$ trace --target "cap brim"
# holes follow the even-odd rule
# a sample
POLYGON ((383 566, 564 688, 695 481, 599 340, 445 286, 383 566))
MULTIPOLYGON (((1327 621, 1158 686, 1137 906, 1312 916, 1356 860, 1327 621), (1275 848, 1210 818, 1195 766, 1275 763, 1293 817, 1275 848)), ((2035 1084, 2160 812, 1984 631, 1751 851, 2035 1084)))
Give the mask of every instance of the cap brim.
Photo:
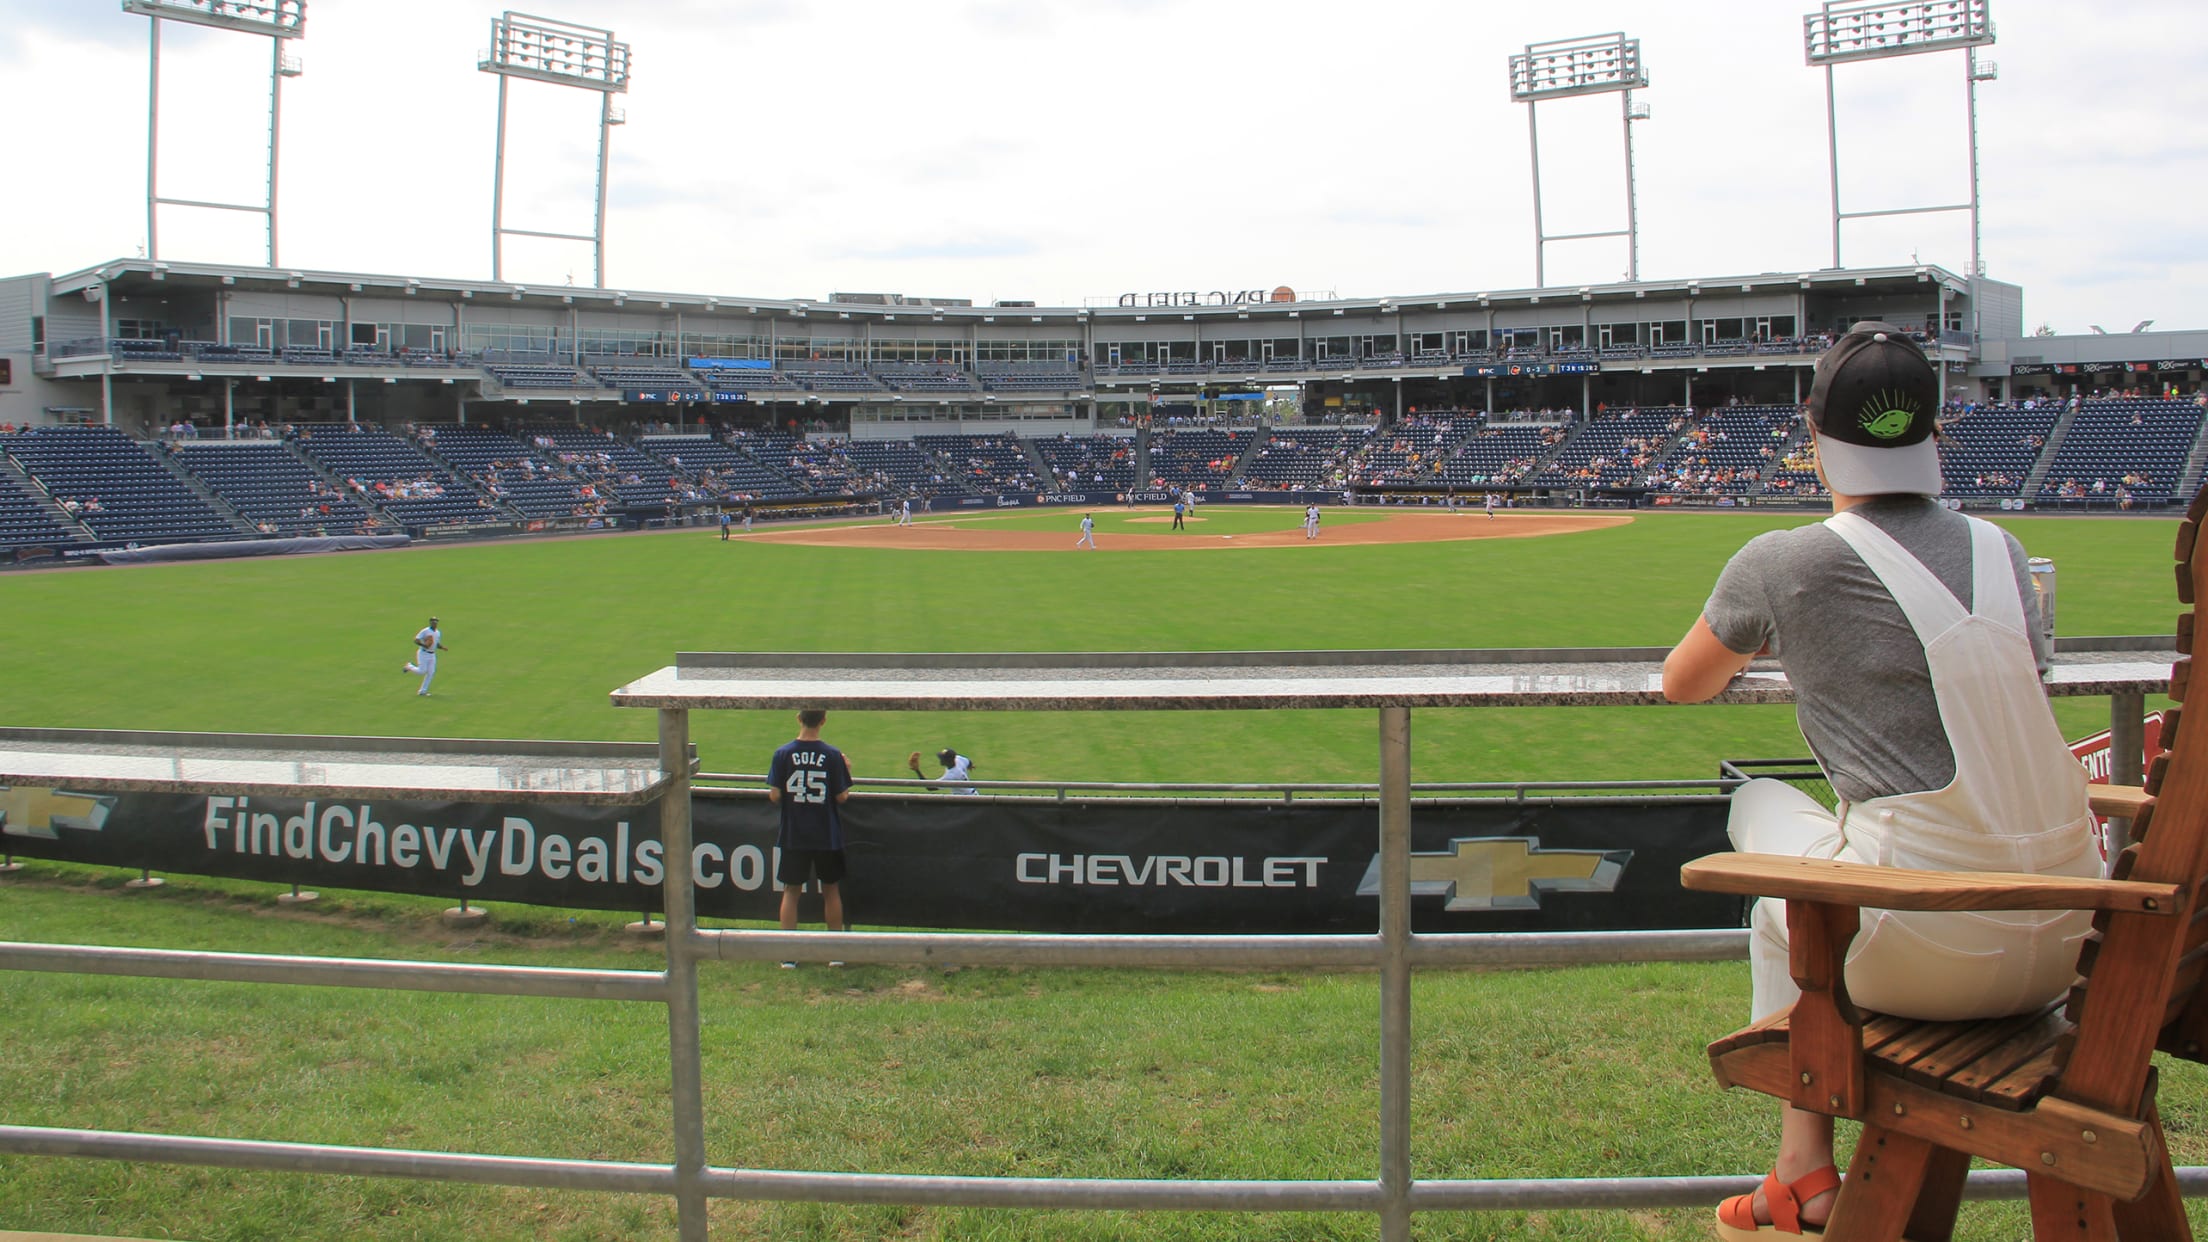
POLYGON ((1827 482, 1833 492, 1845 495, 1916 494, 1938 496, 1944 487, 1935 441, 1929 437, 1913 446, 1869 448, 1821 435, 1816 439, 1816 450, 1827 482))

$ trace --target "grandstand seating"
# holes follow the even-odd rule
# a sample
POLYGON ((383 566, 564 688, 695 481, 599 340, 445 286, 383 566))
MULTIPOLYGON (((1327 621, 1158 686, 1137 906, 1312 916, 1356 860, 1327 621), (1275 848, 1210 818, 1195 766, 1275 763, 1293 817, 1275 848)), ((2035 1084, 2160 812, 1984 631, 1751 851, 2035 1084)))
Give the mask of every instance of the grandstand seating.
POLYGON ((874 374, 890 388, 903 392, 971 393, 977 391, 974 380, 958 367, 946 365, 879 364, 874 369, 874 374))
POLYGON ((2125 494, 2138 506, 2158 506, 2189 498, 2178 495, 2178 485, 2201 426, 2202 409, 2188 400, 2117 398, 2085 401, 2071 422, 2047 468, 2038 500, 2118 505, 2125 494))
POLYGON ((710 498, 744 501, 788 500, 808 494, 806 487, 726 442, 703 435, 660 435, 640 437, 638 446, 682 474, 695 476, 704 494, 710 498))
POLYGON ((182 360, 183 355, 178 345, 159 339, 114 338, 108 342, 109 350, 120 362, 145 362, 182 360))
POLYGON ((1057 491, 1078 491, 1092 489, 1129 490, 1135 485, 1135 440, 1128 436, 1103 434, 1081 435, 1062 434, 1054 437, 1037 438, 1032 443, 1051 473, 1057 491))
POLYGON ((244 537, 240 529, 168 469, 151 451, 110 426, 44 426, 0 437, 0 447, 60 504, 76 506, 72 514, 100 540, 166 542, 244 537))
POLYGON ((404 526, 467 524, 505 520, 512 515, 500 512, 487 497, 479 495, 469 484, 428 457, 420 448, 383 429, 339 424, 302 425, 297 444, 303 453, 357 496, 404 526))
POLYGON ((1180 428, 1154 432, 1148 449, 1150 482, 1153 486, 1211 489, 1227 487, 1236 477, 1239 459, 1251 444, 1250 433, 1212 428, 1180 428))
POLYGON ((548 364, 485 364, 484 370, 505 389, 586 389, 599 387, 597 382, 572 366, 548 364))
POLYGON ((676 367, 624 364, 595 366, 590 370, 599 382, 614 388, 672 391, 681 393, 693 399, 705 399, 705 390, 689 372, 676 367))
POLYGON ((1644 475, 1645 467, 1687 424, 1693 413, 1682 406, 1605 412, 1577 426, 1564 444, 1526 481, 1539 486, 1610 487, 1633 482, 1644 475))
POLYGON ((781 369, 789 378, 805 389, 816 392, 878 392, 883 390, 883 386, 857 365, 800 362, 782 365, 781 369))
POLYGON ((325 480, 284 442, 271 440, 210 441, 179 442, 169 449, 172 457, 261 534, 291 536, 364 533, 378 527, 379 519, 366 505, 325 480))
POLYGON ((76 542, 82 538, 81 532, 63 526, 34 492, 21 485, 12 474, 0 470, 0 547, 18 547, 76 542))
POLYGON ((1444 460, 1438 481, 1447 486, 1464 489, 1517 483, 1562 436, 1562 429, 1531 423, 1482 424, 1461 442, 1456 452, 1444 460))
POLYGON ((203 364, 267 364, 273 362, 276 356, 271 350, 255 346, 206 343, 198 346, 195 352, 199 362, 203 364))
POLYGON ((1352 475, 1366 483, 1446 483, 1444 462, 1478 430, 1481 420, 1477 415, 1452 412, 1427 415, 1415 415, 1373 433, 1353 456, 1352 475))
POLYGON ((797 386, 790 377, 770 367, 744 368, 705 368, 692 373, 709 389, 717 391, 744 392, 775 390, 788 391, 795 390, 797 386))
POLYGON ((844 452, 859 470, 872 476, 883 490, 891 494, 949 495, 962 490, 927 453, 913 443, 897 441, 851 441, 844 446, 844 452))
POLYGON ((993 392, 1063 392, 1079 390, 1087 386, 1077 365, 1070 363, 1027 363, 979 363, 975 369, 977 377, 984 389, 993 392))
POLYGON ((806 439, 793 443, 787 450, 787 471, 790 477, 803 483, 806 488, 817 494, 854 496, 874 494, 882 489, 869 470, 847 455, 845 442, 837 439, 825 440, 806 439))
POLYGON ((1766 492, 1777 482, 1777 493, 1816 494, 1814 472, 1788 471, 1783 466, 1787 449, 1802 432, 1798 408, 1790 405, 1732 405, 1694 416, 1670 451, 1640 472, 1639 484, 1673 495, 1736 496, 1766 492))
POLYGON ((603 432, 563 426, 530 428, 531 443, 538 445, 540 454, 549 453, 554 462, 571 470, 581 479, 582 499, 592 513, 602 513, 619 508, 653 511, 665 509, 680 490, 673 472, 667 464, 628 443, 603 432))
POLYGON ((915 443, 942 461, 947 475, 972 492, 1037 491, 1044 486, 1035 473, 1034 466, 1014 436, 929 435, 915 437, 915 443))
POLYGON ((532 519, 572 516, 589 507, 574 474, 536 452, 532 446, 505 432, 463 425, 437 425, 431 441, 433 455, 444 460, 501 503, 532 519))
POLYGON ((1941 423, 1939 431, 1944 496, 1966 500, 2019 497, 2061 413, 2061 406, 2051 402, 2028 409, 2011 404, 1976 407, 1941 423))
POLYGON ((1291 490, 1339 490, 1346 484, 1351 458, 1371 432, 1366 427, 1276 428, 1245 467, 1245 486, 1291 490))
POLYGON ((1157 375, 1164 371, 1164 364, 1142 360, 1128 360, 1116 365, 1100 364, 1096 366, 1095 371, 1097 375, 1123 376, 1134 376, 1157 375))

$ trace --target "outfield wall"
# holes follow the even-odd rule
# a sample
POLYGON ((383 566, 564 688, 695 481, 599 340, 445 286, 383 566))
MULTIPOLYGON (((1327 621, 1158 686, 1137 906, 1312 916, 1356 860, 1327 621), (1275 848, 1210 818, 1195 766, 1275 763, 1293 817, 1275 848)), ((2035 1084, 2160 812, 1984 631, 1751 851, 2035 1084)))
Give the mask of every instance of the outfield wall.
MULTIPOLYGON (((845 806, 850 871, 842 886, 853 915, 870 924, 942 929, 1183 934, 1324 932, 1370 929, 1379 907, 1375 807, 1350 800, 1172 802, 1124 798, 1066 801, 1036 798, 870 795, 845 806)), ((12 819, 0 819, 0 849, 27 857, 162 872, 564 908, 659 911, 667 867, 654 808, 147 793, 84 793, 45 789, 12 819)), ((1677 873, 1686 861, 1725 849, 1726 799, 1708 795, 1680 797, 1443 800, 1419 803, 1413 829, 1413 912, 1419 931, 1512 932, 1727 927, 1741 924, 1738 899, 1682 890, 1677 873)), ((695 789, 692 864, 698 913, 720 918, 775 920, 778 810, 758 790, 695 789)))

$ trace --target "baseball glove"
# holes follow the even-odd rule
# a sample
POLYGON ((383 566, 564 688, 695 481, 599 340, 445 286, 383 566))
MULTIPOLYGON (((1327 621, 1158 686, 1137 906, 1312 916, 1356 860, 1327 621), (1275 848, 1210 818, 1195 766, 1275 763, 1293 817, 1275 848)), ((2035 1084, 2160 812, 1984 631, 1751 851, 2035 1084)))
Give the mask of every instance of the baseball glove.
POLYGON ((918 770, 920 764, 921 756, 920 752, 915 751, 910 753, 908 760, 908 767, 914 770, 918 770))

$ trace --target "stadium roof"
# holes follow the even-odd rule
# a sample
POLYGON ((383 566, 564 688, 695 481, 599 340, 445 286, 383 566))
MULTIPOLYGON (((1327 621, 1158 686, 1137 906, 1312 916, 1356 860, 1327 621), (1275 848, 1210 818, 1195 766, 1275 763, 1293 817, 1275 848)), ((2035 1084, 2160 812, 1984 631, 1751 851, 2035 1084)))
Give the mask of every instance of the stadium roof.
MULTIPOLYGON (((338 295, 418 296, 606 310, 647 309, 724 314, 754 313, 796 318, 938 320, 961 323, 1183 317, 1200 319, 1390 314, 1401 311, 1497 308, 1794 291, 1898 290, 1936 284, 1961 297, 1971 291, 1968 278, 1934 265, 1779 272, 1530 289, 1439 292, 1313 301, 1229 301, 1108 307, 872 306, 817 299, 778 299, 744 295, 610 289, 483 280, 196 263, 123 258, 55 277, 51 288, 56 295, 79 292, 103 283, 178 280, 250 290, 295 290, 338 295)), ((1190 290, 1199 301, 1214 296, 1190 290)))

